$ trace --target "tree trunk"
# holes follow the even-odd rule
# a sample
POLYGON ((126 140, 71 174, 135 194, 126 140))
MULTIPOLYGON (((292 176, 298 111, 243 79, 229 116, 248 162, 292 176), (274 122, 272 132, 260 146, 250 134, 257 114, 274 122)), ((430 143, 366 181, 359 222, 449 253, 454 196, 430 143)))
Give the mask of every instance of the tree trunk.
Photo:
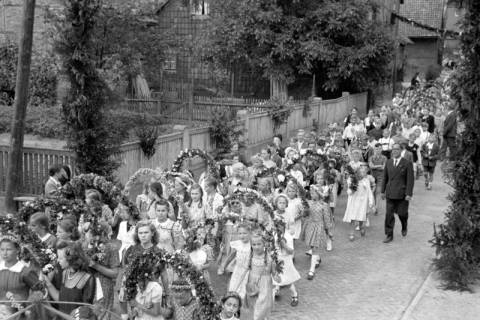
POLYGON ((17 68, 17 72, 14 107, 15 107, 15 114, 12 123, 12 130, 10 142, 10 149, 8 161, 5 204, 7 211, 12 213, 16 211, 15 201, 13 199, 18 189, 19 178, 22 173, 22 159, 24 136, 24 130, 28 97, 28 88, 30 71, 32 48, 35 5, 35 0, 25 0, 24 5, 24 12, 22 24, 22 32, 19 47, 19 54, 17 68))

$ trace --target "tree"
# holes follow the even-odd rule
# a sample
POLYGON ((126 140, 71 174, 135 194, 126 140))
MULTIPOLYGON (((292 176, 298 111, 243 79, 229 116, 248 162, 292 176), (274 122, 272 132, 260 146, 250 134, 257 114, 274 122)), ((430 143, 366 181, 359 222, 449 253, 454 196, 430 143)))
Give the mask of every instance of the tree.
POLYGON ((67 0, 65 4, 64 13, 57 27, 59 32, 55 42, 55 48, 61 57, 64 71, 68 77, 70 86, 67 96, 62 106, 65 119, 69 132, 68 147, 76 152, 78 169, 83 173, 94 173, 112 178, 113 171, 119 165, 111 159, 116 150, 115 145, 112 141, 104 116, 104 106, 109 96, 109 92, 104 82, 100 77, 95 67, 91 52, 93 45, 92 37, 97 20, 97 16, 102 0, 67 0))
MULTIPOLYGON (((122 0, 103 0, 96 15, 91 37, 91 45, 88 49, 89 55, 100 75, 112 90, 124 87, 127 82, 130 95, 140 98, 150 98, 150 89, 147 81, 155 81, 159 71, 165 59, 165 53, 169 47, 178 44, 169 29, 161 25, 157 13, 160 9, 158 0, 142 0, 138 1, 122 0)), ((51 31, 53 38, 58 32, 58 23, 62 18, 62 13, 51 8, 48 17, 54 26, 51 31)))
POLYGON ((355 92, 370 88, 383 81, 388 75, 388 67, 393 51, 393 41, 386 26, 369 18, 377 8, 375 4, 368 0, 303 0, 224 0, 212 2, 213 17, 202 48, 204 56, 227 68, 233 63, 246 63, 263 71, 264 76, 283 80, 287 83, 292 83, 299 74, 315 74, 317 83, 321 89, 332 91, 350 90, 355 92))
POLYGON ((446 174, 454 188, 453 192, 450 196, 451 204, 445 215, 445 222, 436 228, 432 242, 436 249, 437 255, 434 264, 445 282, 445 287, 449 289, 469 290, 472 283, 480 278, 480 125, 480 78, 478 74, 480 66, 480 2, 473 0, 464 1, 467 10, 462 25, 461 45, 463 57, 453 76, 452 96, 456 100, 459 112, 466 128, 457 136, 458 146, 457 154, 453 154, 446 166, 446 174))

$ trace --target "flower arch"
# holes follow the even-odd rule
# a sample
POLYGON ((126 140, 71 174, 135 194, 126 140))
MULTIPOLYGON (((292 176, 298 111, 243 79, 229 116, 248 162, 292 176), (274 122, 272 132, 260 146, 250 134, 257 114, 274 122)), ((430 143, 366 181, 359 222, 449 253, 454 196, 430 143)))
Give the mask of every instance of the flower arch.
POLYGON ((105 177, 91 173, 89 174, 82 174, 72 178, 73 179, 61 188, 61 197, 68 199, 74 199, 83 200, 85 196, 85 190, 90 189, 96 189, 101 193, 103 202, 108 205, 114 211, 120 203, 127 208, 129 214, 133 216, 138 215, 138 210, 133 202, 123 193, 121 188, 115 184, 109 181, 105 177))
MULTIPOLYGON (((274 230, 268 230, 267 226, 261 224, 256 221, 251 221, 261 228, 264 234, 264 238, 267 244, 267 248, 270 249, 272 259, 275 262, 276 270, 280 274, 283 270, 283 262, 278 260, 278 250, 276 246, 275 235, 277 239, 279 243, 282 232, 281 234, 280 229, 285 227, 285 223, 281 220, 276 218, 274 214, 274 210, 272 206, 268 203, 267 199, 261 195, 255 190, 248 188, 238 188, 233 194, 223 200, 227 203, 231 198, 238 198, 239 196, 252 198, 255 202, 262 206, 262 209, 268 214, 271 219, 273 223, 274 230)), ((232 219, 232 217, 228 216, 227 219, 232 219)))
POLYGON ((160 254, 149 251, 136 255, 128 267, 125 273, 126 280, 125 284, 127 299, 132 299, 136 296, 137 290, 137 284, 142 281, 147 281, 151 276, 148 272, 149 270, 142 269, 141 266, 148 264, 150 270, 163 266, 168 265, 182 278, 186 278, 195 289, 196 295, 199 301, 200 309, 203 314, 203 319, 219 319, 218 315, 219 307, 213 290, 201 273, 189 260, 185 255, 179 252, 171 253, 161 250, 160 254))
POLYGON ((180 172, 183 164, 184 160, 195 157, 199 157, 203 159, 207 162, 208 171, 211 176, 220 181, 220 171, 219 167, 217 163, 206 151, 199 149, 186 149, 181 151, 177 157, 172 165, 171 172, 180 172))

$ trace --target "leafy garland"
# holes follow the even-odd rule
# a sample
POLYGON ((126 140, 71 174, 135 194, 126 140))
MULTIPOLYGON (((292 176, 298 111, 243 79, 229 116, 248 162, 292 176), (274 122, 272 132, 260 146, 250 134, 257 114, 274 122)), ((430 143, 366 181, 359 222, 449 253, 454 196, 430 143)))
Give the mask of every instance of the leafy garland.
POLYGON ((33 231, 30 230, 26 222, 21 220, 10 214, 5 216, 0 216, 0 234, 4 236, 9 235, 9 234, 17 238, 18 242, 22 249, 20 255, 21 259, 27 262, 33 262, 40 267, 41 267, 43 272, 47 273, 53 270, 56 263, 57 257, 54 251, 48 248, 33 231))
POLYGON ((44 212, 49 215, 50 224, 49 229, 51 233, 56 233, 56 229, 58 220, 62 220, 64 216, 71 216, 75 217, 77 221, 79 220, 81 215, 88 216, 89 209, 83 201, 75 199, 69 199, 61 198, 51 199, 39 198, 33 201, 27 202, 19 211, 19 219, 27 223, 32 215, 37 212, 44 212))
POLYGON ((207 162, 208 172, 209 175, 218 180, 220 180, 220 175, 219 168, 216 162, 206 151, 199 149, 186 149, 181 151, 177 157, 172 165, 171 170, 173 172, 180 172, 183 164, 184 160, 188 158, 192 158, 197 156, 202 158, 207 162))
POLYGON ((302 202, 304 209, 308 209, 309 207, 307 200, 307 192, 303 186, 303 185, 299 183, 297 179, 291 175, 290 170, 284 170, 274 167, 270 168, 264 168, 256 173, 254 177, 255 182, 257 178, 268 177, 274 177, 274 181, 279 185, 276 185, 280 187, 285 190, 289 181, 295 184, 298 188, 299 192, 299 196, 302 202))
POLYGON ((90 189, 96 189, 101 193, 103 202, 109 206, 113 210, 115 210, 119 204, 125 205, 130 216, 138 216, 139 212, 134 203, 130 201, 127 195, 122 192, 122 189, 106 179, 105 177, 91 173, 89 174, 83 174, 73 177, 72 180, 62 187, 61 194, 65 199, 79 199, 83 200, 85 197, 85 190, 90 189))
POLYGON ((218 308, 213 290, 201 273, 189 260, 188 256, 178 252, 172 254, 160 249, 161 253, 155 253, 152 251, 147 251, 134 257, 132 261, 127 267, 125 274, 126 279, 125 284, 127 300, 134 299, 137 293, 137 284, 141 282, 147 282, 152 276, 152 272, 161 270, 165 265, 169 265, 180 277, 188 279, 191 284, 195 289, 196 294, 199 301, 200 309, 203 314, 203 319, 219 319, 217 310, 218 308))
POLYGON ((271 117, 273 124, 273 128, 275 132, 282 124, 283 124, 287 122, 289 117, 292 112, 292 110, 288 105, 286 102, 284 102, 277 98, 274 98, 268 101, 266 106, 269 107, 268 115, 271 117))
POLYGON ((155 179, 164 184, 168 183, 167 182, 165 176, 159 169, 141 168, 141 169, 137 170, 128 180, 124 187, 124 191, 123 189, 124 194, 128 195, 132 187, 139 181, 141 177, 148 176, 149 176, 155 179))
MULTIPOLYGON (((255 190, 247 188, 238 188, 232 195, 224 199, 224 202, 227 203, 233 199, 243 198, 247 197, 253 199, 257 203, 262 206, 262 208, 270 217, 274 225, 276 235, 279 244, 283 234, 278 230, 282 230, 285 226, 285 223, 281 220, 276 218, 274 214, 274 210, 265 197, 262 196, 255 190)), ((283 273, 283 261, 279 261, 278 256, 278 251, 276 247, 275 235, 272 231, 267 229, 266 226, 260 223, 255 219, 244 219, 253 223, 257 226, 260 227, 263 233, 263 237, 266 243, 266 247, 271 254, 272 259, 275 264, 277 273, 283 273)), ((223 219, 227 219, 234 220, 239 218, 236 216, 224 216, 223 219)))
POLYGON ((348 184, 349 191, 350 189, 352 193, 356 192, 358 188, 358 183, 359 183, 356 171, 354 170, 352 166, 348 165, 346 166, 345 167, 345 173, 347 177, 347 181, 349 181, 349 186, 348 184))

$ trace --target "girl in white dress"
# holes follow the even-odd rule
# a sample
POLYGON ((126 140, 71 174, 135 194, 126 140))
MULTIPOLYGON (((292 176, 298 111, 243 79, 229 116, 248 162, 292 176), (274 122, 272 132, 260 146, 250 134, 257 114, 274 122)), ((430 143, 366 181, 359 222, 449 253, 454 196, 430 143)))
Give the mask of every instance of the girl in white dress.
POLYGON ((348 196, 347 205, 343 221, 352 224, 352 229, 349 238, 352 242, 355 238, 355 222, 358 222, 361 236, 365 236, 365 228, 364 223, 367 219, 367 214, 374 206, 374 200, 370 182, 367 176, 367 170, 365 166, 361 166, 358 171, 358 185, 356 191, 352 190, 352 177, 347 177, 347 192, 348 196))
POLYGON ((275 287, 274 292, 276 297, 278 295, 281 286, 289 286, 291 293, 291 306, 296 307, 298 304, 298 294, 295 286, 295 282, 299 280, 301 277, 293 263, 294 251, 294 243, 292 235, 284 229, 279 228, 278 231, 283 233, 280 243, 277 244, 281 249, 278 257, 279 261, 283 261, 283 272, 279 275, 280 279, 280 282, 272 281, 275 287))
POLYGON ((303 206, 301 200, 298 196, 298 187, 293 181, 287 182, 286 192, 289 200, 288 205, 286 209, 285 215, 286 223, 286 230, 292 234, 294 241, 300 238, 302 228, 302 224, 303 206))
POLYGON ((159 236, 159 240, 157 246, 161 249, 173 254, 176 249, 181 249, 184 244, 184 240, 181 226, 179 222, 175 222, 168 217, 170 208, 168 201, 162 199, 155 202, 153 205, 156 215, 156 219, 152 220, 152 224, 154 225, 157 230, 159 236))
POLYGON ((190 201, 188 201, 186 205, 188 212, 188 227, 193 228, 204 225, 206 217, 205 206, 203 202, 203 190, 199 184, 193 184, 190 190, 190 201))
POLYGON ((202 273, 205 280, 210 284, 210 276, 208 270, 213 260, 213 250, 211 246, 206 243, 206 231, 203 227, 199 227, 196 231, 195 239, 192 244, 192 248, 193 250, 189 253, 189 257, 193 265, 202 273))
POLYGON ((230 262, 234 261, 233 273, 230 279, 229 287, 229 291, 238 293, 242 299, 245 299, 246 291, 246 285, 248 278, 248 272, 251 254, 250 229, 249 224, 242 224, 238 226, 238 235, 240 239, 230 242, 231 252, 229 256, 219 265, 218 272, 219 275, 223 274, 230 262))

